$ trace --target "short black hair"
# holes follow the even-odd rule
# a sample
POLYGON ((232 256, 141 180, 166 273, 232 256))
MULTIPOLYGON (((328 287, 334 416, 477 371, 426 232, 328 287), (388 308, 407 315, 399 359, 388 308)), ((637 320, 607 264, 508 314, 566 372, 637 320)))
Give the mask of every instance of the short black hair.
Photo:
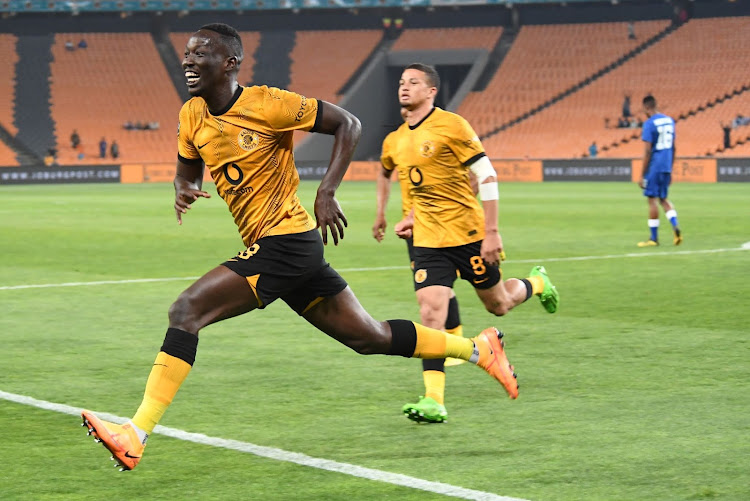
POLYGON ((652 95, 648 95, 643 98, 643 103, 644 107, 649 108, 655 108, 656 106, 656 100, 652 95))
POLYGON ((426 75, 428 83, 433 87, 439 90, 440 86, 440 78, 438 73, 434 66, 429 65, 421 63, 413 63, 409 65, 404 69, 415 69, 422 72, 426 75))
POLYGON ((221 35, 221 41, 227 48, 230 56, 236 57, 238 61, 238 67, 244 57, 244 52, 240 35, 236 29, 224 23, 210 23, 200 27, 200 30, 209 30, 221 35))

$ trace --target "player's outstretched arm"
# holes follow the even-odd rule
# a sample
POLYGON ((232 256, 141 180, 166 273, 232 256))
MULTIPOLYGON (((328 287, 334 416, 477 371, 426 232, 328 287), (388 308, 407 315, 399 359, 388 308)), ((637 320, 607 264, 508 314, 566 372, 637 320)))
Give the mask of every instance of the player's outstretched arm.
POLYGON ((191 204, 200 197, 209 198, 211 195, 201 189, 202 187, 203 171, 204 167, 202 161, 188 164, 178 159, 174 182, 175 192, 175 202, 174 206, 176 213, 178 224, 182 225, 182 216, 191 208, 191 204))
POLYGON ((348 224, 345 216, 338 202, 335 198, 335 193, 351 161, 355 149, 361 135, 361 123, 357 117, 345 110, 335 105, 325 102, 322 106, 321 116, 315 127, 315 132, 333 135, 335 139, 328 169, 319 186, 314 206, 314 211, 318 227, 320 228, 324 244, 327 244, 329 230, 335 246, 344 235, 343 228, 348 224))

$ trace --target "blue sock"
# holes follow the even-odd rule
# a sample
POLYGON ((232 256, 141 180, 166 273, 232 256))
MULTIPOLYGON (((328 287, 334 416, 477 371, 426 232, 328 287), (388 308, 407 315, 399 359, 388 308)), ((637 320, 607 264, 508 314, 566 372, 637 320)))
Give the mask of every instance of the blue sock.
POLYGON ((666 212, 666 216, 669 220, 672 225, 673 229, 678 227, 677 215, 676 210, 672 209, 666 212))
POLYGON ((651 235, 650 239, 656 242, 658 241, 658 232, 659 220, 657 219, 650 219, 649 218, 648 223, 650 230, 651 235))

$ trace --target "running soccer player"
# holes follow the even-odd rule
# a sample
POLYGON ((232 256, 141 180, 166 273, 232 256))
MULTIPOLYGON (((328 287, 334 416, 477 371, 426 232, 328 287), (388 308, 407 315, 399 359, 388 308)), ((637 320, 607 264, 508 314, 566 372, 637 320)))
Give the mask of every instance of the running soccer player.
POLYGON ((658 112, 655 98, 648 94, 643 100, 644 110, 648 118, 642 127, 642 139, 645 144, 642 175, 638 184, 647 198, 649 213, 648 225, 650 230, 650 239, 637 243, 638 247, 645 247, 658 246, 659 211, 658 207, 659 203, 672 226, 674 235, 673 241, 674 245, 681 245, 683 238, 678 223, 677 214, 673 204, 667 199, 675 155, 675 123, 674 119, 662 113, 658 112))
MULTIPOLYGON (((500 268, 503 245, 497 226, 498 192, 496 173, 473 129, 463 117, 433 106, 439 87, 439 75, 432 66, 416 63, 405 68, 400 79, 398 93, 400 105, 408 110, 406 121, 384 141, 381 162, 383 166, 378 184, 379 191, 385 189, 394 170, 407 186, 413 204, 409 216, 394 227, 398 236, 414 238, 414 282, 422 323, 436 329, 445 329, 448 307, 457 270, 462 278, 470 282, 487 310, 496 315, 503 315, 533 295, 539 296, 543 307, 552 314, 558 309, 559 295, 542 265, 534 267, 528 278, 503 280, 500 268), (476 199, 469 180, 469 172, 473 172, 477 179, 481 203, 476 199)), ((443 422, 446 416, 442 391, 434 391, 430 400, 405 405, 403 409, 408 418, 416 421, 443 422)), ((442 373, 441 378, 435 378, 435 388, 444 389, 444 371, 441 361, 433 361, 427 366, 433 371, 442 373)), ((384 198, 384 193, 378 193, 378 199, 384 198)))
MULTIPOLYGON (((171 403, 195 362, 199 332, 205 326, 267 306, 279 297, 313 326, 360 354, 382 354, 424 358, 455 357, 477 364, 495 378, 512 398, 517 398, 517 386, 496 328, 488 328, 472 339, 455 336, 405 320, 376 321, 362 307, 344 279, 325 260, 322 251, 330 236, 335 246, 343 236, 347 220, 334 195, 352 157, 362 129, 357 118, 335 105, 275 88, 263 86, 241 87, 235 79, 244 55, 240 37, 235 28, 219 23, 206 25, 189 38, 182 64, 191 98, 183 106, 179 115, 178 151, 174 206, 179 224, 194 202, 211 196, 201 188, 204 166, 208 168, 220 195, 232 213, 246 249, 203 275, 178 297, 169 310, 169 327, 146 384, 144 398, 132 419, 123 425, 106 422, 87 409, 82 412, 83 424, 106 447, 124 471, 138 466, 148 437, 171 403), (298 129, 334 135, 330 165, 319 186, 314 206, 315 220, 303 208, 296 193, 300 180, 293 159, 293 131, 298 129)), ((280 347, 280 361, 287 347, 280 347)))
MULTIPOLYGON (((433 423, 445 422, 447 416, 447 412, 444 406, 445 382, 445 367, 458 365, 465 362, 461 359, 450 358, 446 359, 423 360, 423 379, 425 387, 425 393, 417 403, 408 403, 401 409, 407 416, 415 420, 433 423)), ((376 218, 372 229, 374 238, 380 243, 384 238, 387 225, 385 211, 390 194, 391 184, 389 179, 379 175, 377 182, 376 218)), ((444 330, 451 335, 463 336, 463 327, 461 323, 459 305, 455 292, 451 288, 451 294, 448 304, 444 330)), ((402 210, 402 219, 409 219, 412 208, 412 202, 410 192, 410 182, 399 173, 399 185, 401 190, 402 210)), ((412 276, 414 272, 414 250, 412 232, 408 230, 400 236, 406 241, 412 276)), ((383 145, 383 151, 390 149, 387 144, 396 137, 392 131, 385 139, 383 145)), ((401 108, 402 117, 405 121, 408 114, 407 108, 401 108)), ((476 179, 471 175, 472 181, 476 179)))

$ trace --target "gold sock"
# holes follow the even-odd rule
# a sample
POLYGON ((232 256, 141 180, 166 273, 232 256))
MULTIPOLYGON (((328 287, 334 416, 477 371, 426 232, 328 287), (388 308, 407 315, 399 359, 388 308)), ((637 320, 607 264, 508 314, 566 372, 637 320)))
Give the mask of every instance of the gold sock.
POLYGON ((531 283, 532 287, 532 295, 537 295, 542 293, 544 289, 544 281, 542 277, 537 275, 537 276, 528 277, 527 280, 531 283))
POLYGON ((414 323, 416 331, 416 345, 413 357, 428 359, 444 358, 448 357, 459 358, 468 361, 473 353, 474 343, 469 339, 448 334, 442 331, 426 327, 420 324, 414 323))
POLYGON ((444 404, 445 378, 445 372, 434 370, 428 370, 423 372, 423 378, 425 386, 425 397, 430 397, 440 404, 444 404))
POLYGON ((446 332, 451 335, 462 337, 463 337, 463 329, 462 325, 458 325, 457 327, 449 329, 446 329, 446 332))
POLYGON ((137 427, 150 434, 172 401, 179 388, 187 376, 192 367, 188 362, 161 351, 157 356, 148 379, 143 400, 132 421, 137 427))

